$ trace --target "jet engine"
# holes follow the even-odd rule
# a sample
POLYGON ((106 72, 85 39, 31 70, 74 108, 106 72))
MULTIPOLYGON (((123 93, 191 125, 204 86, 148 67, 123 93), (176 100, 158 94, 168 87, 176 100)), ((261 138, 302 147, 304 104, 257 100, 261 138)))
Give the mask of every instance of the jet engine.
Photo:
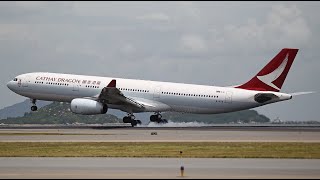
POLYGON ((96 101, 94 100, 80 98, 76 98, 71 101, 71 110, 73 113, 87 115, 101 114, 105 114, 106 113, 108 109, 107 105, 104 104, 96 101))

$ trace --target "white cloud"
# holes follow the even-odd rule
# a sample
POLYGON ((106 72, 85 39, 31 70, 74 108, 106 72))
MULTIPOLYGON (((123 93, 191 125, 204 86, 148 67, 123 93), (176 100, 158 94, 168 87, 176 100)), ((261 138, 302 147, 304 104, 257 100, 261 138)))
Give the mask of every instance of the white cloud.
POLYGON ((201 11, 196 5, 194 2, 186 1, 181 1, 183 2, 178 2, 177 4, 178 10, 182 12, 180 15, 181 15, 181 17, 198 20, 202 19, 201 18, 201 11))
POLYGON ((165 15, 167 14, 161 13, 154 13, 150 14, 146 14, 142 16, 138 16, 137 19, 140 20, 147 20, 162 21, 168 21, 170 20, 169 16, 165 15))
POLYGON ((13 3, 17 6, 23 8, 27 10, 39 10, 39 8, 42 8, 46 6, 47 4, 48 6, 48 2, 40 1, 14 1, 16 2, 11 2, 13 3))
POLYGON ((20 34, 22 33, 19 33, 19 30, 22 30, 20 29, 25 27, 23 25, 13 24, 0 24, 0 40, 3 40, 8 39, 12 40, 12 38, 15 38, 20 34))
POLYGON ((122 52, 125 54, 131 54, 135 52, 136 50, 136 49, 132 44, 128 43, 124 45, 122 49, 122 52))
POLYGON ((305 20, 302 16, 302 15, 301 11, 295 6, 291 6, 277 5, 272 8, 272 12, 268 15, 267 23, 264 25, 262 27, 266 33, 269 33, 269 36, 273 36, 270 34, 275 32, 282 33, 278 35, 284 36, 283 37, 284 42, 286 40, 290 42, 297 41, 299 42, 297 43, 306 43, 311 34, 311 32, 305 20))
POLYGON ((197 35, 183 35, 181 39, 181 50, 185 53, 205 53, 203 52, 207 51, 207 46, 205 41, 201 36, 197 35))
POLYGON ((266 16, 264 20, 260 21, 254 18, 249 18, 246 24, 238 25, 238 26, 230 24, 225 26, 224 29, 213 30, 210 42, 212 42, 211 48, 222 51, 228 47, 232 47, 239 50, 239 52, 243 52, 252 51, 256 49, 266 48, 271 49, 274 47, 278 47, 279 49, 285 47, 298 47, 306 45, 311 35, 311 31, 300 11, 296 6, 292 5, 292 6, 277 5, 272 7, 271 12, 266 16))

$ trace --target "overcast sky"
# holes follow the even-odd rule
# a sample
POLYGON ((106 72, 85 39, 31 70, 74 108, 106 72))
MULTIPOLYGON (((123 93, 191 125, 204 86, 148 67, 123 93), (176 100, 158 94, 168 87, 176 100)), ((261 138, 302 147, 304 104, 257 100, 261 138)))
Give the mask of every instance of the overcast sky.
POLYGON ((273 119, 278 117, 282 120, 319 120, 320 84, 320 45, 320 2, 167 2, 34 2, 0 2, 0 88, 1 94, 0 109, 27 99, 12 92, 6 87, 6 83, 17 75, 29 72, 51 72, 118 77, 210 85, 225 86, 241 84, 250 79, 284 47, 299 48, 298 53, 281 91, 287 93, 303 91, 318 91, 316 94, 304 95, 295 97, 291 100, 255 108, 259 112, 273 119))

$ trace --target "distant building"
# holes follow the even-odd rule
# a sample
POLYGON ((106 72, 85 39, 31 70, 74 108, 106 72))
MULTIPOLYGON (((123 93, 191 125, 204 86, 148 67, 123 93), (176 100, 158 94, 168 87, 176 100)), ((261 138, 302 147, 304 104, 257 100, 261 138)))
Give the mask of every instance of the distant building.
POLYGON ((282 123, 283 123, 278 116, 277 118, 272 121, 272 123, 279 123, 277 124, 282 123))

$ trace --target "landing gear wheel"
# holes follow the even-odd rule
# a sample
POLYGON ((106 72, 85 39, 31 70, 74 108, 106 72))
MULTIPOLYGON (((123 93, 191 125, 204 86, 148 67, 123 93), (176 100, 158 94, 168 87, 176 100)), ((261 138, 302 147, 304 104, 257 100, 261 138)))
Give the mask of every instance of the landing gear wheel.
POLYGON ((133 127, 137 125, 135 121, 132 121, 131 124, 132 128, 133 127))
POLYGON ((132 120, 129 116, 125 116, 123 119, 123 123, 131 123, 132 121, 132 120))
POLYGON ((31 111, 37 111, 36 101, 38 100, 34 99, 30 99, 32 104, 31 109, 31 111))
POLYGON ((158 116, 156 115, 151 115, 150 117, 150 121, 153 122, 157 122, 158 120, 158 116))
POLYGON ((169 122, 165 119, 162 119, 162 115, 160 114, 154 114, 156 115, 151 115, 150 117, 150 121, 153 122, 164 124, 168 123, 169 122))
POLYGON ((133 120, 131 123, 132 127, 137 126, 137 124, 141 124, 141 121, 139 120, 133 120))
POLYGON ((31 109, 31 111, 37 111, 37 106, 32 106, 31 109))
POLYGON ((142 124, 140 120, 135 120, 135 116, 131 113, 128 113, 128 116, 123 117, 123 122, 126 123, 130 123, 132 127, 136 126, 138 124, 142 124))

